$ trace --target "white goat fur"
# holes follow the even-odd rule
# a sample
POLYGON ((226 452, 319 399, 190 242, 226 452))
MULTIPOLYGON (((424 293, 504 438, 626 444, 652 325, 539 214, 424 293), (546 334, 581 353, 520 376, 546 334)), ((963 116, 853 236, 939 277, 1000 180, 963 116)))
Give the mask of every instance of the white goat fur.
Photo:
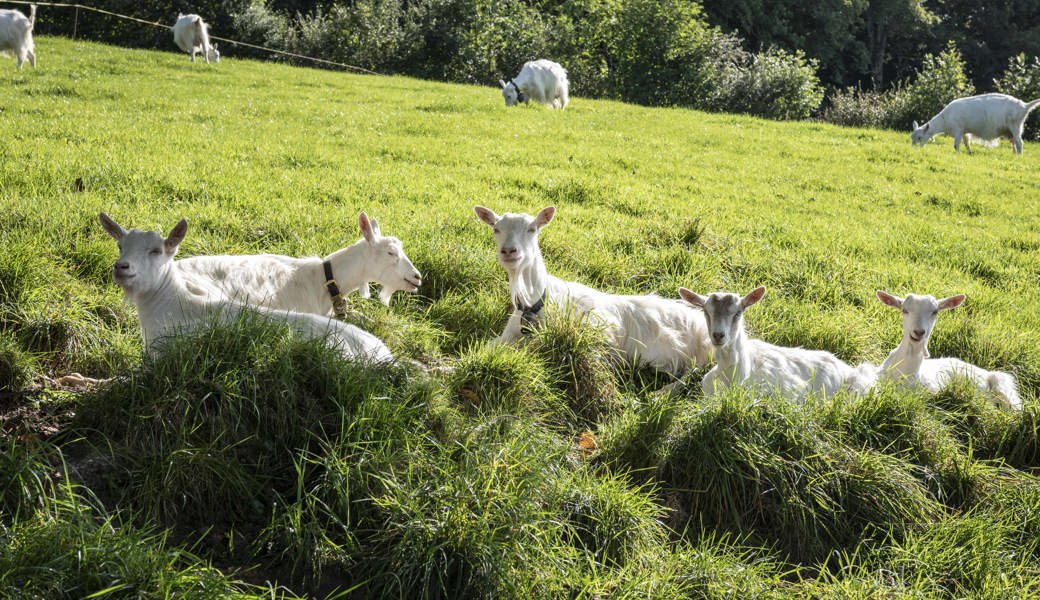
POLYGON ((956 378, 964 377, 973 382, 979 391, 994 396, 1012 408, 1019 409, 1023 406, 1017 390, 1017 383, 1011 374, 999 371, 988 371, 956 358, 930 359, 927 347, 934 324, 940 311, 960 306, 966 298, 963 294, 939 300, 930 295, 920 295, 909 294, 903 299, 878 289, 877 296, 885 305, 901 310, 903 322, 903 336, 899 344, 889 355, 880 368, 879 379, 892 381, 912 387, 922 387, 933 393, 938 392, 956 378))
POLYGON ((297 258, 273 254, 200 256, 179 260, 174 263, 188 289, 194 293, 214 299, 227 299, 279 309, 326 315, 333 312, 332 300, 326 286, 323 260, 330 261, 339 290, 344 296, 357 289, 362 297, 369 297, 368 283, 372 281, 381 284, 380 300, 388 306, 392 293, 398 290, 415 292, 421 284, 421 275, 408 258, 399 239, 382 235, 377 221, 360 212, 358 223, 364 237, 351 246, 337 250, 323 259, 316 257, 297 258))
POLYGON ((23 63, 27 60, 35 69, 36 63, 32 33, 35 23, 36 5, 30 5, 30 14, 28 18, 18 10, 0 10, 0 52, 10 51, 16 56, 18 70, 22 68, 23 63))
POLYGON ((743 297, 736 294, 718 292, 704 297, 685 288, 679 288, 680 298, 703 310, 715 350, 716 365, 702 378, 702 389, 707 396, 717 394, 735 385, 746 385, 764 392, 773 392, 792 399, 800 400, 810 393, 822 393, 829 398, 838 392, 843 386, 855 392, 864 392, 873 383, 874 371, 871 367, 854 368, 826 351, 776 346, 761 340, 748 338, 744 326, 742 313, 765 295, 766 288, 759 287, 743 297))
POLYGON ((499 80, 503 95, 507 106, 515 106, 520 100, 520 94, 526 97, 523 101, 529 99, 556 108, 565 109, 569 101, 569 84, 566 71, 562 66, 555 62, 544 59, 526 62, 518 75, 508 82, 499 80))
POLYGON ((958 152, 962 138, 970 154, 971 150, 970 140, 973 136, 986 145, 996 145, 1000 137, 1010 137, 1015 152, 1021 154, 1023 149, 1022 134, 1025 120, 1033 109, 1040 104, 1040 99, 1027 103, 1008 95, 997 93, 990 93, 953 100, 928 122, 920 127, 915 120, 911 139, 913 145, 924 145, 934 136, 943 133, 954 137, 954 147, 958 152))
MULTIPOLYGON (((145 347, 151 351, 164 339, 214 320, 233 320, 247 305, 230 301, 215 301, 198 297, 186 288, 173 264, 173 258, 187 233, 187 221, 181 220, 166 238, 156 232, 124 229, 102 212, 100 217, 103 228, 119 243, 120 255, 113 267, 113 278, 122 288, 127 299, 136 305, 145 347)), ((257 307, 249 307, 271 321, 287 323, 297 334, 307 339, 323 339, 347 358, 363 358, 383 362, 393 361, 393 356, 381 340, 357 327, 317 315, 257 307)))
POLYGON ((546 207, 535 217, 525 214, 507 213, 500 216, 483 206, 476 206, 475 211, 480 219, 493 228, 497 246, 498 261, 508 274, 511 297, 516 308, 510 317, 504 330, 492 343, 510 343, 522 337, 523 307, 531 307, 545 294, 545 310, 561 309, 566 306, 578 312, 594 314, 594 323, 605 327, 628 360, 643 362, 674 375, 682 375, 694 360, 698 366, 706 364, 710 356, 710 347, 703 315, 698 311, 692 311, 680 302, 653 295, 620 295, 604 293, 575 282, 566 281, 548 274, 538 243, 538 234, 554 217, 555 207, 546 207))
POLYGON ((215 43, 211 45, 208 33, 208 26, 198 14, 179 15, 172 29, 175 43, 181 50, 190 54, 193 63, 198 52, 202 52, 206 63, 219 62, 220 54, 215 43))

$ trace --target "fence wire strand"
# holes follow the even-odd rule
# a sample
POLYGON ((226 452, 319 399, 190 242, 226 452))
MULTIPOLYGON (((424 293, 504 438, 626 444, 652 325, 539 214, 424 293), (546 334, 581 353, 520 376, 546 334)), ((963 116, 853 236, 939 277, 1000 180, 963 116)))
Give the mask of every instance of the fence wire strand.
MULTIPOLYGON (((377 72, 357 66, 339 62, 266 47, 236 40, 210 35, 210 39, 231 44, 235 46, 241 46, 272 53, 310 61, 322 64, 335 66, 358 72, 375 75, 380 75, 377 72)), ((103 9, 82 4, 21 0, 2 0, 4 4, 32 5, 53 7, 81 9, 111 16, 121 19, 135 22, 169 30, 171 26, 164 24, 117 13, 103 9)), ((77 13, 77 27, 78 25, 78 11, 77 13)))

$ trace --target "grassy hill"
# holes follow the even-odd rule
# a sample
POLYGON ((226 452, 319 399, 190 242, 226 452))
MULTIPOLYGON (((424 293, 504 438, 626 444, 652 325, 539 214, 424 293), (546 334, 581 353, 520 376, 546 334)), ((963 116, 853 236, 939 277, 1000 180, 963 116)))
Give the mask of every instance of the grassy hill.
POLYGON ((38 69, 0 71, 0 391, 5 437, 0 454, 0 588, 12 597, 264 597, 344 593, 345 597, 535 598, 1007 598, 1040 594, 1040 496, 1037 395, 1040 390, 1040 216, 1035 207, 1040 148, 1015 157, 1008 145, 956 155, 948 137, 919 150, 901 133, 643 107, 575 98, 565 113, 534 106, 506 109, 497 89, 294 68, 227 58, 217 65, 191 64, 183 54, 140 51, 41 37, 38 69), (934 396, 895 389, 798 405, 741 391, 704 400, 694 372, 673 395, 654 394, 668 380, 647 370, 607 367, 608 350, 592 328, 572 318, 554 320, 524 349, 488 349, 507 318, 507 288, 490 231, 472 215, 474 203, 513 213, 557 205, 557 217, 540 237, 550 271, 606 290, 674 296, 680 284, 701 292, 769 286, 769 294, 747 317, 755 335, 776 343, 831 350, 849 362, 882 361, 901 336, 899 317, 874 299, 874 290, 969 296, 964 306, 939 317, 930 350, 1017 374, 1027 410, 1011 414, 960 385, 934 396), (266 252, 319 256, 355 241, 360 210, 378 217, 385 234, 398 236, 425 279, 419 295, 397 294, 391 309, 355 298, 370 328, 400 356, 455 368, 449 375, 427 376, 411 368, 346 365, 325 350, 248 319, 143 358, 135 313, 109 278, 116 248, 97 223, 100 210, 127 226, 167 231, 183 216, 191 224, 181 255, 266 252), (74 371, 113 381, 90 393, 64 391, 44 380, 74 371))

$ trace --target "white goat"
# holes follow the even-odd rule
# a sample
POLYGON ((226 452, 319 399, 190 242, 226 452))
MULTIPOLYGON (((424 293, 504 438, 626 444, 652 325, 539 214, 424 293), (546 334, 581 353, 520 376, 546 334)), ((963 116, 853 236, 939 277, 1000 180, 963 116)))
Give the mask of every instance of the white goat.
POLYGON ((202 52, 207 63, 220 61, 220 54, 216 44, 211 45, 208 33, 208 26, 198 14, 179 15, 172 29, 175 43, 181 50, 190 54, 193 63, 198 52, 202 52))
POLYGON ((323 259, 316 257, 297 258, 273 254, 205 256, 187 258, 174 263, 189 289, 196 294, 217 299, 227 299, 279 309, 326 315, 334 312, 341 317, 345 311, 345 296, 357 288, 363 297, 369 297, 368 282, 373 281, 381 285, 380 300, 388 305, 393 292, 399 290, 415 292, 421 284, 421 275, 408 258, 399 239, 382 235, 377 221, 360 212, 358 221, 363 237, 351 246, 337 250, 323 259))
POLYGON ((923 146, 934 136, 942 133, 953 136, 955 150, 959 151, 960 143, 963 137, 967 150, 971 153, 970 141, 973 136, 979 138, 984 145, 996 146, 1000 137, 1010 137, 1015 153, 1022 154, 1023 149, 1022 134, 1025 121, 1032 110, 1040 104, 1040 99, 1027 103, 1008 95, 997 93, 990 93, 957 99, 951 102, 927 123, 920 127, 915 120, 911 139, 913 145, 923 146))
POLYGON ((694 360, 698 366, 706 364, 710 355, 710 344, 704 319, 700 312, 691 311, 680 302, 653 295, 617 295, 604 293, 578 283, 561 280, 547 272, 538 242, 538 232, 554 218, 555 207, 546 207, 535 217, 525 214, 506 213, 500 216, 487 208, 477 205, 474 210, 480 219, 493 228, 497 246, 498 261, 508 274, 511 297, 515 308, 502 334, 491 343, 510 343, 522 337, 526 328, 536 325, 544 309, 568 306, 581 313, 591 313, 596 317, 595 322, 606 327, 628 360, 642 362, 677 376, 685 372, 694 360))
POLYGON ((17 66, 20 70, 26 59, 35 69, 36 63, 32 33, 34 27, 36 14, 36 5, 30 5, 30 15, 27 19, 21 11, 6 9, 0 11, 0 52, 12 51, 17 59, 17 66))
POLYGON ((713 293, 707 296, 697 294, 685 288, 679 288, 680 298, 703 310, 715 349, 716 365, 702 378, 702 388, 707 397, 717 394, 735 385, 747 385, 765 392, 775 392, 789 398, 801 400, 809 393, 823 393, 829 398, 838 392, 843 386, 855 392, 862 392, 869 388, 874 376, 872 367, 854 368, 826 351, 776 346, 760 340, 748 338, 743 323, 743 314, 746 309, 760 300, 766 293, 766 287, 759 287, 743 297, 732 293, 713 293))
MULTIPOLYGON (((186 288, 173 264, 173 258, 187 233, 187 222, 182 219, 165 239, 158 232, 135 230, 127 231, 102 212, 100 218, 103 228, 118 242, 120 254, 113 267, 113 278, 122 288, 127 298, 136 304, 145 347, 151 351, 165 338, 199 326, 212 319, 229 320, 240 314, 247 305, 229 301, 215 301, 198 297, 186 288)), ((324 339, 347 358, 362 358, 383 362, 393 361, 393 356, 380 339, 358 328, 330 318, 309 314, 254 307, 260 315, 274 322, 284 322, 306 339, 324 339)))
POLYGON ((554 108, 565 109, 569 101, 569 84, 565 69, 557 63, 544 59, 526 62, 516 77, 508 81, 499 80, 503 95, 507 106, 513 106, 520 102, 526 102, 531 99, 554 108))
POLYGON ((879 369, 879 378, 894 381, 913 387, 920 386, 934 393, 939 391, 955 378, 964 377, 973 382, 979 391, 994 395, 1013 408, 1020 409, 1022 404, 1014 377, 1010 374, 998 371, 989 371, 955 358, 930 359, 927 347, 929 339, 939 311, 961 306, 966 296, 962 294, 939 300, 930 295, 921 296, 909 294, 903 299, 878 289, 877 296, 885 305, 901 310, 903 322, 903 336, 899 344, 889 355, 879 369))

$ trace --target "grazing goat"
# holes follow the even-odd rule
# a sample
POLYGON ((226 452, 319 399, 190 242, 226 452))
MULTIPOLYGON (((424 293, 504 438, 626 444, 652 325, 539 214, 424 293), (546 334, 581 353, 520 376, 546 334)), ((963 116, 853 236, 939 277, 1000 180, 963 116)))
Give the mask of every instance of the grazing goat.
POLYGON ((1040 99, 1027 103, 1005 94, 991 93, 957 99, 951 102, 927 123, 920 127, 915 120, 911 139, 913 145, 923 146, 934 136, 943 133, 954 136, 954 147, 957 152, 963 137, 968 153, 971 153, 970 139, 974 136, 985 145, 996 145, 1000 137, 1010 137, 1015 153, 1022 154, 1023 148, 1022 134, 1025 121, 1032 110, 1040 104, 1040 99))
POLYGON ((569 101, 569 84, 565 69, 557 63, 543 59, 525 63, 519 74, 507 82, 499 79, 506 106, 513 106, 520 102, 526 102, 531 99, 554 108, 565 109, 569 101))
MULTIPOLYGON (((182 219, 166 238, 157 232, 125 229, 102 212, 100 218, 102 226, 118 243, 120 254, 113 267, 113 278, 124 291, 126 298, 136 304, 145 347, 152 352, 163 338, 200 326, 213 319, 228 321, 239 315, 248 306, 234 301, 215 301, 198 297, 186 288, 173 264, 173 258, 187 233, 187 221, 182 219)), ((276 310, 260 307, 251 307, 269 321, 286 323, 298 334, 307 339, 324 339, 345 357, 351 359, 361 358, 381 362, 393 361, 393 356, 380 339, 356 327, 333 319, 310 314, 276 310)))
POLYGON ((175 43, 181 50, 190 54, 193 63, 198 52, 202 52, 207 63, 220 61, 220 54, 216 44, 211 45, 208 33, 208 26, 199 15, 195 14, 184 15, 179 13, 177 20, 172 28, 175 43))
POLYGON ((368 282, 373 281, 381 285, 380 300, 388 305, 393 292, 399 290, 415 292, 421 284, 421 275, 406 255, 399 239, 382 235, 377 221, 360 212, 358 221, 363 237, 351 246, 337 250, 323 259, 317 257, 297 258, 273 254, 249 255, 198 256, 174 262, 190 291, 217 299, 222 298, 279 309, 326 315, 334 312, 342 317, 347 303, 342 297, 357 289, 364 298, 369 296, 368 282))
POLYGON ((748 338, 743 323, 743 312, 762 298, 766 292, 766 287, 759 287, 743 297, 732 293, 713 293, 704 297, 685 288, 679 288, 679 296, 692 305, 702 309, 715 349, 716 365, 702 378, 702 388, 707 397, 717 394, 735 385, 749 385, 764 392, 775 392, 789 398, 801 400, 809 393, 824 393, 828 399, 844 387, 856 392, 866 391, 873 378, 873 368, 865 367, 855 369, 827 351, 775 346, 761 340, 748 338))
POLYGON ((482 206, 476 206, 474 210, 479 218, 493 229, 497 245, 498 262, 507 272, 514 309, 502 334, 491 343, 509 343, 521 338, 528 327, 536 326, 544 310, 569 306, 579 313, 591 313, 596 317, 592 321, 605 327, 629 361, 639 361, 676 376, 683 374, 693 361, 699 366, 707 363, 711 354, 704 317, 700 312, 690 311, 681 302, 652 295, 619 295, 603 293, 578 283, 561 280, 548 273, 538 243, 539 231, 553 219, 556 209, 552 206, 542 209, 536 217, 525 214, 507 213, 501 216, 482 206))
POLYGON ((996 396, 1012 408, 1020 409, 1022 404, 1014 377, 1010 374, 998 371, 989 371, 955 358, 930 359, 927 347, 932 330, 940 311, 960 306, 965 301, 965 295, 961 294, 938 300, 932 296, 908 294, 905 298, 897 297, 878 289, 877 296, 883 304, 902 311, 903 336, 899 344, 889 355, 879 369, 879 378, 896 382, 913 387, 920 386, 934 393, 939 391, 953 379, 963 377, 974 383, 979 391, 996 396))
POLYGON ((0 11, 0 52, 9 51, 13 52, 17 60, 17 68, 21 69, 25 59, 35 68, 36 62, 32 32, 34 27, 36 14, 36 5, 30 5, 30 15, 27 19, 21 11, 6 9, 0 11))

